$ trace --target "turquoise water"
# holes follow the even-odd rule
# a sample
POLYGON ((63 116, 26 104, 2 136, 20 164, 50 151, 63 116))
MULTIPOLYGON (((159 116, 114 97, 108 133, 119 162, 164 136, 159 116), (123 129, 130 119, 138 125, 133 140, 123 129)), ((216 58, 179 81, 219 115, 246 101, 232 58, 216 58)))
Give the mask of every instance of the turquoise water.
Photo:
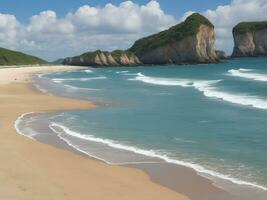
POLYGON ((96 110, 68 111, 50 118, 50 127, 56 132, 61 128, 60 137, 74 147, 93 156, 114 164, 119 163, 141 162, 152 161, 159 158, 171 162, 190 166, 202 173, 227 179, 239 184, 249 185, 262 190, 267 189, 267 58, 261 58, 230 60, 219 64, 126 68, 102 68, 60 73, 48 74, 36 77, 36 83, 45 90, 65 96, 92 100, 100 105, 96 110), (104 146, 118 150, 124 150, 150 156, 151 160, 144 159, 134 155, 124 155, 115 159, 108 148, 105 153, 95 146, 90 148, 86 146, 85 140, 104 146))

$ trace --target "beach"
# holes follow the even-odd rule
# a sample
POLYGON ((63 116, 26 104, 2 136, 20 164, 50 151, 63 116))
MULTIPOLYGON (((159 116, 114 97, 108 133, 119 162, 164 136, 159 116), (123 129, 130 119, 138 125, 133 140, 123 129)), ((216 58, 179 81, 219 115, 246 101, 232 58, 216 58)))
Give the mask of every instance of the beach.
POLYGON ((55 148, 45 144, 40 143, 18 134, 15 129, 14 124, 18 117, 25 113, 34 112, 50 112, 64 110, 92 109, 96 106, 90 102, 74 99, 68 99, 54 96, 42 93, 33 87, 31 83, 31 76, 35 73, 44 73, 80 69, 67 66, 49 66, 45 67, 33 67, 0 69, 0 122, 1 126, 0 139, 0 158, 1 162, 0 167, 0 199, 18 200, 57 199, 120 199, 168 199, 185 200, 189 198, 174 191, 152 182, 147 174, 140 170, 126 167, 108 165, 102 162, 87 158, 66 150, 55 148))

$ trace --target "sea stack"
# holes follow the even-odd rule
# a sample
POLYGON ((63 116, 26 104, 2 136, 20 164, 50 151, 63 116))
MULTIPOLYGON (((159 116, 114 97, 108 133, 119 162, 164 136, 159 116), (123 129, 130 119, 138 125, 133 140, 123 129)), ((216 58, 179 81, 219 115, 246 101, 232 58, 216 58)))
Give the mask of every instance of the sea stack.
POLYGON ((232 57, 245 57, 262 56, 266 56, 267 54, 267 21, 262 21, 264 22, 242 22, 237 25, 233 28, 234 46, 234 51, 233 49, 232 57))
POLYGON ((219 61, 215 49, 215 36, 214 27, 212 23, 206 18, 198 13, 195 13, 190 16, 183 22, 179 24, 174 26, 167 30, 161 32, 136 41, 132 47, 129 50, 135 54, 139 58, 142 63, 147 64, 173 64, 196 63, 213 63, 219 61))

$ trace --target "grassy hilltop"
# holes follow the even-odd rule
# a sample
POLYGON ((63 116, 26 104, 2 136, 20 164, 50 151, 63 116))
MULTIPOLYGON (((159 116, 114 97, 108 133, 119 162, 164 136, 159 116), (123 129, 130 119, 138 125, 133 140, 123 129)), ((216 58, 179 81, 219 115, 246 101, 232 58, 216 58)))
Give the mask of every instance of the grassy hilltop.
POLYGON ((253 31, 260 30, 267 28, 267 21, 263 21, 259 22, 242 22, 238 24, 233 28, 233 32, 236 33, 245 33, 249 31, 253 31))
POLYGON ((16 51, 9 50, 4 48, 0 48, 0 66, 11 65, 22 65, 39 64, 44 64, 48 63, 46 61, 34 56, 29 55, 16 51))

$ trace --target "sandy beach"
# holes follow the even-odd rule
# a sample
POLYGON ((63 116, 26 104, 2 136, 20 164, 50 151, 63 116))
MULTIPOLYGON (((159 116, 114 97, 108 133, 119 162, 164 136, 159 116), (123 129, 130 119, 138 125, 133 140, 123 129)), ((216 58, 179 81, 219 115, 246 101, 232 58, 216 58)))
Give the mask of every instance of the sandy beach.
POLYGON ((18 134, 14 127, 14 123, 17 118, 24 113, 33 112, 50 112, 62 110, 77 109, 90 109, 95 106, 90 102, 73 99, 68 99, 44 94, 36 90, 31 84, 31 74, 38 73, 72 70, 74 67, 64 66, 50 66, 48 67, 38 67, 12 68, 0 69, 0 123, 1 127, 0 138, 0 199, 17 200, 32 200, 47 199, 51 200, 70 199, 134 199, 166 199, 185 200, 189 198, 167 188, 152 182, 147 174, 140 170, 131 168, 117 166, 113 166, 84 157, 69 151, 55 148, 48 145, 37 142, 18 134))

